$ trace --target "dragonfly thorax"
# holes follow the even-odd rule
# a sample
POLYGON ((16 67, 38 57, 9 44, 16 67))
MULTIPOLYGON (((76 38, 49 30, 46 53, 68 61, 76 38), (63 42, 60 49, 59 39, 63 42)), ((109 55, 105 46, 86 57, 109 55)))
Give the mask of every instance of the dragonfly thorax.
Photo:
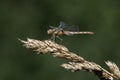
POLYGON ((63 35, 64 33, 65 32, 61 29, 50 29, 46 32, 49 34, 54 35, 63 35))

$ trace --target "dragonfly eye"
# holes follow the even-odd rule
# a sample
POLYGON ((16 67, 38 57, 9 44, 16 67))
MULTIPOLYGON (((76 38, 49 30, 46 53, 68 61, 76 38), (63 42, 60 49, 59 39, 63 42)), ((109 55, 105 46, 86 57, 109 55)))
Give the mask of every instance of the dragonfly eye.
POLYGON ((52 34, 54 32, 53 29, 49 29, 47 32, 48 34, 52 34))

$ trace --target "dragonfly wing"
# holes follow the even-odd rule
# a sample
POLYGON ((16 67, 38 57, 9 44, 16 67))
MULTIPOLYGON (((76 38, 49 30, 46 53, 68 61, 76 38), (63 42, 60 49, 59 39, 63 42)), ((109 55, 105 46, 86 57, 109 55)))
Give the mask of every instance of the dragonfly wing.
POLYGON ((79 31, 79 26, 71 25, 68 29, 70 31, 74 31, 72 32, 76 31, 74 32, 79 31))
POLYGON ((60 23, 58 27, 64 29, 68 26, 67 25, 65 22, 61 21, 60 22, 60 23))
POLYGON ((66 22, 60 21, 60 25, 58 27, 64 30, 69 31, 79 31, 79 27, 77 26, 72 25, 72 26, 65 23, 66 22))
POLYGON ((52 29, 56 29, 58 27, 48 26, 52 29))

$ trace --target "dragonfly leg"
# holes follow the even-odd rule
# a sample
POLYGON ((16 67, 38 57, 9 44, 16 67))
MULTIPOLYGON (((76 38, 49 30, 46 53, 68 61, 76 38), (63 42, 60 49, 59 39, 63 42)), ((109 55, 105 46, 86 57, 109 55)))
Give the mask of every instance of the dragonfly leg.
POLYGON ((58 36, 55 36, 62 41, 63 39, 58 36))
POLYGON ((55 42, 55 37, 57 36, 53 35, 51 36, 51 40, 55 42))

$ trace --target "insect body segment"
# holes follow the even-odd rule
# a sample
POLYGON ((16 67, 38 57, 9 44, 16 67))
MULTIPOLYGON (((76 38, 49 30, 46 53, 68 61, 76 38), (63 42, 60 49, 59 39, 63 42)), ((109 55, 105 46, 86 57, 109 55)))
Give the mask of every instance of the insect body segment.
POLYGON ((61 29, 56 29, 58 28, 54 29, 50 29, 46 32, 51 35, 53 36, 51 38, 54 42, 56 37, 61 40, 62 40, 59 36, 59 35, 63 35, 64 33, 65 32, 61 29))
MULTIPOLYGON (((74 31, 70 30, 70 26, 69 26, 65 23, 64 22, 60 22, 60 25, 57 27, 50 26, 51 29, 48 30, 47 33, 53 36, 51 38, 54 42, 56 37, 61 40, 63 40, 58 36, 61 35, 67 35, 68 36, 78 34, 95 34, 93 32, 89 31, 79 31, 81 32, 77 31, 74 31), (68 27, 68 31, 67 29, 68 27), (67 30, 64 30, 65 29, 67 30)), ((76 28, 72 26, 72 30, 74 28, 76 28)))

